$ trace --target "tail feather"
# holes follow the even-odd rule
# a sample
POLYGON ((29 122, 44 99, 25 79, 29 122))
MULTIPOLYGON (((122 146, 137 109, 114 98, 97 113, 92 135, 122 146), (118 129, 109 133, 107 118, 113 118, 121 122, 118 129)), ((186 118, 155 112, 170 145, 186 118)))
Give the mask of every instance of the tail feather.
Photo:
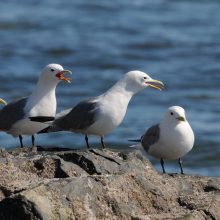
POLYGON ((52 121, 56 118, 55 117, 45 116, 38 116, 34 117, 29 117, 30 121, 40 122, 44 123, 45 122, 52 121))
POLYGON ((64 131, 63 130, 56 126, 49 126, 45 128, 38 132, 37 134, 48 133, 56 132, 60 131, 64 131))
POLYGON ((141 142, 141 139, 137 139, 139 140, 129 140, 127 141, 137 142, 141 142))
POLYGON ((46 133, 50 133, 48 132, 51 127, 52 126, 49 126, 45 128, 38 132, 37 134, 46 133))

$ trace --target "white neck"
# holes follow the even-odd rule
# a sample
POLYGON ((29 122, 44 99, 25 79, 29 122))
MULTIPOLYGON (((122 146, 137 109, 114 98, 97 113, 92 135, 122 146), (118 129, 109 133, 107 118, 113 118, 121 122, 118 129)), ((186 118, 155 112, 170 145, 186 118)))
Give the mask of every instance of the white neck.
POLYGON ((120 80, 114 85, 106 92, 102 95, 104 97, 102 98, 107 98, 115 101, 116 102, 123 103, 124 107, 126 107, 126 108, 134 94, 136 94, 139 90, 126 81, 126 80, 127 79, 123 78, 120 80))
POLYGON ((59 81, 57 80, 58 81, 43 78, 40 76, 37 84, 35 89, 28 99, 28 102, 25 108, 30 111, 34 108, 36 109, 40 108, 45 109, 51 109, 50 113, 56 111, 56 101, 55 90, 57 85, 59 81))

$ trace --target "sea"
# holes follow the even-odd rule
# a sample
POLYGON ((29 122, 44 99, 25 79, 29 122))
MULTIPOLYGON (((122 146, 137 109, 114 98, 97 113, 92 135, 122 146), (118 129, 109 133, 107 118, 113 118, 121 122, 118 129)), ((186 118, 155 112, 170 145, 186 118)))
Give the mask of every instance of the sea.
MULTIPOLYGON (((111 149, 128 150, 131 143, 126 140, 140 138, 150 126, 162 120, 167 109, 172 106, 182 106, 186 112, 186 117, 195 134, 195 143, 193 149, 186 155, 182 157, 185 174, 196 174, 220 177, 220 12, 220 0, 137 0, 133 1, 121 0, 104 1, 100 0, 22 0, 18 1, 12 0, 0 1, 0 6, 0 96, 8 103, 18 98, 30 95, 35 87, 42 69, 50 63, 57 63, 72 71, 72 84, 61 81, 56 88, 57 105, 57 112, 74 107, 78 103, 86 99, 100 95, 106 91, 126 73, 132 70, 139 70, 147 73, 151 78, 162 81, 165 87, 163 91, 148 88, 137 93, 130 102, 125 116, 121 124, 112 132, 104 136, 106 147, 111 149)), ((83 135, 70 132, 60 132, 56 133, 35 135, 37 145, 45 147, 68 147, 74 149, 85 149, 86 145, 83 135)), ((9 149, 20 148, 20 141, 1 131, 0 136, 0 146, 9 149)), ((165 168, 167 172, 181 173, 177 159, 170 161, 165 161, 165 168)), ((90 136, 89 141, 92 148, 102 148, 100 140, 95 140, 90 136)), ((154 158, 147 156, 157 170, 162 171, 160 161, 154 158)), ((24 146, 31 146, 31 137, 23 138, 24 146)), ((65 77, 70 77, 67 73, 65 77)))

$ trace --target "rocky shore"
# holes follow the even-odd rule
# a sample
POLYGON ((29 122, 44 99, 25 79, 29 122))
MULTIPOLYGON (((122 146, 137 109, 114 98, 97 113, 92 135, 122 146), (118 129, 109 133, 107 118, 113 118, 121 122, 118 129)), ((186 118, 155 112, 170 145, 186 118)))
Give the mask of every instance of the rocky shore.
POLYGON ((140 151, 118 151, 109 149, 105 150, 93 149, 77 150, 73 150, 62 148, 45 149, 41 147, 26 147, 26 148, 7 151, 0 147, 0 220, 62 220, 75 219, 79 220, 92 219, 127 219, 131 220, 166 219, 191 220, 220 219, 220 179, 215 177, 206 177, 199 175, 174 175, 163 174, 155 170, 147 158, 143 156, 140 151))

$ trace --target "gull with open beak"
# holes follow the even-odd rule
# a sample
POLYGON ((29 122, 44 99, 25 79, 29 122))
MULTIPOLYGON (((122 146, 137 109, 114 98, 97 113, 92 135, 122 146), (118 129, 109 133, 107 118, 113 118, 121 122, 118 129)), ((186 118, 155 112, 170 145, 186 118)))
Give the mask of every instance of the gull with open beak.
MULTIPOLYGON (((154 85, 150 83, 158 83, 163 85, 163 83, 159 81, 153 79, 145 73, 140 71, 132 71, 125 74, 122 79, 121 79, 106 92, 100 96, 82 101, 72 109, 65 110, 56 115, 55 119, 51 125, 38 133, 47 133, 59 131, 70 131, 76 133, 80 133, 85 135, 85 140, 89 149, 88 139, 87 135, 91 135, 97 138, 101 138, 101 142, 104 149, 105 148, 104 135, 114 130, 122 121, 126 113, 128 104, 135 93, 148 87, 160 90, 164 87, 158 85, 154 85)), ((50 117, 30 117, 31 121, 35 121, 44 122, 54 119, 50 117)))
POLYGON ((65 73, 72 73, 68 70, 64 70, 62 66, 58 64, 49 64, 44 68, 39 77, 39 79, 35 89, 30 96, 18 99, 10 103, 0 110, 0 130, 12 135, 14 138, 19 137, 20 141, 21 147, 23 147, 22 139, 22 135, 32 136, 32 143, 34 147, 34 134, 48 126, 40 123, 32 122, 27 118, 35 116, 55 116, 56 110, 57 105, 56 100, 55 90, 58 83, 62 80, 70 83, 71 78, 66 78, 62 76, 65 73))
POLYGON ((163 171, 165 174, 164 164, 164 160, 170 160, 179 159, 179 163, 181 170, 181 174, 184 174, 183 170, 182 165, 181 157, 188 153, 193 147, 194 143, 194 133, 186 119, 185 115, 185 111, 182 107, 176 106, 171 106, 166 112, 163 122, 152 125, 147 131, 141 138, 140 140, 129 140, 131 141, 140 142, 140 144, 134 145, 129 147, 135 147, 145 151, 147 155, 160 159, 163 171))

